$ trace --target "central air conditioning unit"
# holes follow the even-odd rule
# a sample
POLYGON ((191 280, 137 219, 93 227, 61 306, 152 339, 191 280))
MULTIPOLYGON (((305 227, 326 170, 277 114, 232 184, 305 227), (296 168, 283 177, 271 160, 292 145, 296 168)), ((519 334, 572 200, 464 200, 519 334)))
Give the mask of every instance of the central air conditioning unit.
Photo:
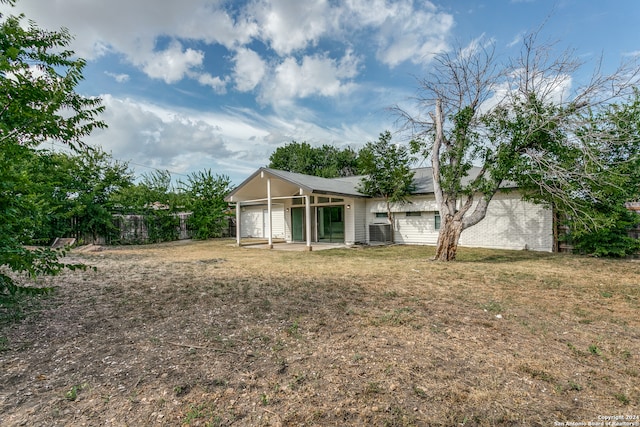
POLYGON ((392 243, 391 236, 391 224, 369 224, 369 241, 372 243, 392 243))

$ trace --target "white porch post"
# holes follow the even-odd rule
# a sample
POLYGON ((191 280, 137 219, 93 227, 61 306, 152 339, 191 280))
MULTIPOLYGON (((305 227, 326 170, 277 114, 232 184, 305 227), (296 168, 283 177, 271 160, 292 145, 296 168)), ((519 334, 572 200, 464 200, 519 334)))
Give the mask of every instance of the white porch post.
POLYGON ((311 241, 311 215, 310 196, 305 194, 305 216, 306 222, 305 220, 306 230, 306 248, 309 252, 312 250, 311 241))
POLYGON ((268 213, 268 224, 269 228, 268 239, 268 244, 270 249, 273 249, 272 228, 272 210, 271 187, 271 178, 267 176, 267 191, 268 213))
POLYGON ((241 246, 241 203, 237 201, 236 208, 236 235, 237 247, 241 246))

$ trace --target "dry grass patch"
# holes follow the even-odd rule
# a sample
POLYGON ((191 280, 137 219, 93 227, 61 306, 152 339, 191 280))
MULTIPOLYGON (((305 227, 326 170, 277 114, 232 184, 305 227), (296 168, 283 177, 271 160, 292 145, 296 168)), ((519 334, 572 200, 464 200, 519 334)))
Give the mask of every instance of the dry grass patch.
POLYGON ((638 379, 640 286, 637 263, 535 253, 462 249, 457 263, 432 263, 433 248, 402 246, 310 252, 283 252, 234 247, 229 240, 112 248, 96 253, 76 253, 71 258, 98 267, 97 272, 72 272, 50 280, 59 290, 43 303, 40 313, 18 324, 5 324, 0 335, 0 425, 366 425, 397 426, 426 425, 552 425, 556 421, 596 421, 599 415, 640 414, 640 391, 638 379))

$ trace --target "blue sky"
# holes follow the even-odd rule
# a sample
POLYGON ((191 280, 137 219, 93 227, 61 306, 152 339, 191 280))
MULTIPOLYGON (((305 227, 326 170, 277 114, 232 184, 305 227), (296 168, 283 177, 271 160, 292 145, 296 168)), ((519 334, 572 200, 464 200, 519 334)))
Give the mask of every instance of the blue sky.
MULTIPOLYGON (((107 109, 103 117, 110 128, 96 132, 85 141, 100 146, 117 159, 129 162, 139 175, 155 168, 170 170, 177 177, 205 168, 229 176, 236 185, 259 167, 266 165, 273 150, 293 140, 355 148, 377 139, 380 132, 396 129, 396 117, 389 113, 388 106, 410 104, 417 87, 416 79, 426 75, 436 54, 481 40, 494 42, 501 59, 518 54, 522 35, 545 23, 541 38, 557 41, 557 49, 573 48, 578 57, 593 67, 602 55, 605 71, 612 71, 623 59, 640 56, 640 38, 637 27, 640 16, 640 3, 636 0, 487 0, 483 1, 365 0, 51 0, 19 0, 13 11, 3 5, 1 11, 21 12, 47 29, 68 28, 76 38, 71 48, 88 62, 79 92, 88 96, 101 96, 107 109)), ((575 85, 582 76, 574 76, 575 85)))

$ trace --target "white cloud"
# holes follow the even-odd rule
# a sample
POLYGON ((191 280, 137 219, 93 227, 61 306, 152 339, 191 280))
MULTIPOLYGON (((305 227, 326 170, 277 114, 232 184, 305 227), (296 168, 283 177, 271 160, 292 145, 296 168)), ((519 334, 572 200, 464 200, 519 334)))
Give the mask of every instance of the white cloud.
POLYGON ((202 85, 211 87, 216 93, 221 94, 226 93, 227 80, 219 77, 220 76, 213 76, 208 73, 194 73, 193 75, 198 81, 202 85))
POLYGON ((538 78, 534 83, 535 86, 540 88, 540 93, 542 94, 545 101, 551 102, 557 105, 561 105, 565 104, 571 100, 573 84, 573 80, 572 76, 565 74, 560 75, 552 77, 548 76, 543 80, 538 78))
POLYGON ((415 3, 411 0, 402 0, 394 2, 379 0, 372 2, 365 0, 348 0, 346 4, 346 14, 353 25, 359 23, 373 32, 373 39, 377 46, 377 58, 389 67, 394 67, 405 61, 420 64, 429 62, 434 56, 448 48, 447 41, 449 35, 453 28, 454 21, 452 15, 440 11, 429 1, 415 3))
POLYGON ((255 51, 245 48, 237 50, 234 60, 235 65, 234 70, 234 74, 236 85, 236 89, 243 92, 251 91, 261 82, 266 72, 266 64, 255 51))
POLYGON ((304 98, 316 95, 329 97, 347 93, 353 89, 356 83, 349 81, 358 74, 359 60, 352 52, 348 51, 339 61, 323 55, 304 56, 300 62, 291 56, 287 58, 275 67, 273 75, 265 86, 261 96, 262 101, 273 103, 286 102, 296 98, 304 98))
POLYGON ((169 84, 182 79, 188 69, 202 64, 202 52, 192 49, 178 51, 175 42, 168 49, 158 52, 155 47, 159 39, 202 41, 206 43, 218 43, 229 48, 248 43, 257 33, 257 24, 241 16, 235 20, 223 9, 224 3, 214 0, 185 0, 178 2, 171 0, 113 0, 106 2, 99 0, 62 0, 51 3, 44 8, 40 0, 21 0, 11 13, 23 12, 44 28, 58 29, 64 25, 75 37, 71 47, 79 56, 91 60, 109 53, 122 54, 127 61, 138 67, 151 77, 163 79, 169 84))
POLYGON ((466 46, 462 48, 458 54, 460 59, 467 59, 476 55, 484 49, 488 49, 495 44, 495 39, 491 38, 487 38, 484 33, 478 37, 470 41, 466 46))
POLYGON ((108 50, 124 53, 130 60, 149 47, 153 48, 157 36, 164 36, 194 40, 202 40, 208 43, 218 43, 230 47, 249 42, 257 32, 256 23, 240 17, 234 20, 224 8, 224 2, 213 0, 183 0, 179 2, 172 0, 112 0, 108 2, 101 0, 60 0, 43 7, 41 0, 20 0, 14 11, 25 12, 28 17, 35 20, 38 24, 51 29, 58 29, 61 25, 69 28, 70 32, 77 36, 73 43, 74 50, 83 57, 92 59, 103 54, 108 50))
POLYGON ((128 81, 129 81, 130 76, 127 74, 118 74, 106 71, 105 70, 105 74, 110 77, 111 77, 119 83, 124 83, 128 81))
MULTIPOLYGON (((234 89, 245 92, 254 90, 267 74, 282 76, 287 65, 292 69, 291 56, 302 62, 298 67, 318 67, 308 49, 326 41, 333 43, 332 57, 336 50, 365 49, 373 41, 378 60, 393 68, 406 60, 417 64, 427 62, 436 54, 447 48, 446 40, 453 27, 453 18, 428 1, 402 0, 347 0, 338 3, 327 0, 247 0, 239 3, 220 0, 114 0, 107 2, 100 0, 59 0, 44 8, 39 0, 20 0, 14 12, 23 12, 44 27, 55 29, 65 26, 76 36, 71 47, 80 56, 90 60, 109 54, 119 55, 151 77, 173 84, 186 77, 192 78, 220 93, 225 93, 229 80, 234 79, 234 89), (224 61, 233 57, 231 75, 217 77, 204 67, 217 60, 208 49, 213 46, 224 46, 230 54, 224 61), (168 40, 170 45, 158 51, 158 44, 168 40), (262 43, 266 48, 265 53, 259 51, 262 43)), ((308 81, 290 89, 293 96, 305 96, 309 93, 334 94, 343 93, 349 82, 333 80, 339 75, 332 73, 312 88, 308 81)))
POLYGON ((196 120, 190 120, 180 115, 158 107, 129 99, 120 99, 110 96, 104 96, 103 100, 106 110, 103 118, 110 127, 106 131, 112 136, 109 143, 102 146, 108 146, 120 155, 128 153, 145 156, 151 158, 159 158, 175 156, 187 148, 198 148, 202 146, 220 144, 217 139, 210 137, 216 133, 216 128, 196 120), (113 138, 114 134, 121 137, 113 138))
MULTIPOLYGON (((541 73, 535 74, 534 78, 529 77, 528 90, 536 92, 542 101, 559 105, 569 102, 573 85, 573 80, 571 76, 566 74, 553 75, 541 73)), ((482 112, 487 112, 499 105, 506 103, 510 103, 523 97, 523 82, 527 74, 524 69, 516 69, 504 80, 496 83, 492 90, 492 96, 485 101, 480 108, 482 112)))
POLYGON ((320 37, 325 35, 333 20, 330 6, 326 0, 254 0, 249 8, 250 14, 254 16, 259 25, 261 38, 268 45, 280 56, 286 56, 295 51, 317 43, 320 37))
POLYGON ((254 18, 243 13, 235 17, 231 16, 229 12, 223 9, 225 2, 198 0, 195 9, 188 10, 186 15, 176 21, 175 26, 171 29, 173 34, 177 37, 194 40, 200 40, 209 44, 221 44, 229 50, 250 43, 259 33, 259 28, 254 18))
MULTIPOLYGON (((157 82, 141 85, 136 92, 169 100, 173 94, 183 102, 199 102, 198 107, 183 110, 157 106, 140 100, 103 95, 107 109, 103 117, 111 126, 106 130, 97 131, 87 142, 102 145, 120 159, 181 172, 222 165, 231 171, 262 166, 276 147, 293 139, 316 143, 363 144, 385 128, 373 113, 362 119, 346 119, 355 110, 362 109, 359 77, 367 61, 377 58, 390 67, 406 61, 421 63, 445 47, 452 25, 452 17, 425 0, 182 0, 56 0, 45 4, 40 0, 20 0, 10 13, 24 13, 44 28, 57 29, 65 26, 75 37, 70 48, 93 63, 86 69, 87 73, 99 72, 123 83, 129 78, 145 82, 133 67, 152 78, 173 85, 170 94, 157 82), (258 111, 226 107, 230 102, 241 106, 250 91, 265 108, 258 111), (311 98, 320 98, 333 109, 344 112, 344 117, 334 118, 332 114, 313 109, 311 98), (205 89, 220 94, 238 90, 233 100, 196 93, 195 82, 205 89), (212 109, 225 113, 208 114, 203 112, 212 109), (113 70, 126 70, 127 74, 116 74, 113 70)), ((394 100, 375 98, 376 108, 382 108, 394 100)), ((81 89, 100 93, 91 83, 81 89)), ((377 78, 372 66, 371 81, 377 78)), ((134 89, 129 85, 119 90, 134 89)))
POLYGON ((159 52, 153 52, 139 58, 136 58, 134 63, 141 66, 143 71, 150 77, 164 80, 168 84, 174 83, 181 80, 192 68, 201 66, 204 56, 203 52, 190 49, 183 50, 182 46, 178 41, 173 41, 167 49, 159 52))
POLYGON ((277 147, 295 140, 319 145, 328 144, 358 146, 369 140, 373 140, 376 136, 365 130, 375 128, 377 133, 379 124, 353 123, 332 128, 317 125, 314 120, 306 120, 298 115, 291 117, 264 115, 249 109, 230 109, 222 113, 212 113, 189 109, 178 109, 131 98, 119 98, 109 95, 102 95, 106 109, 102 117, 109 127, 95 132, 85 140, 89 145, 100 146, 119 160, 132 162, 137 175, 150 171, 140 165, 186 174, 199 170, 211 169, 216 173, 223 171, 238 183, 257 168, 267 164, 269 156, 277 147))
POLYGON ((402 2, 391 3, 386 0, 346 0, 344 13, 346 19, 354 23, 358 23, 362 26, 375 27, 381 26, 387 19, 392 19, 399 14, 398 9, 402 7, 402 2))
POLYGON ((264 165, 270 154, 283 140, 274 141, 272 135, 280 133, 281 126, 275 118, 261 119, 247 111, 231 111, 226 114, 205 113, 193 110, 180 110, 129 98, 119 98, 105 94, 102 98, 106 109, 102 117, 109 127, 95 132, 85 140, 89 145, 100 146, 119 160, 132 162, 132 166, 138 174, 149 171, 139 165, 186 174, 197 170, 210 169, 217 171, 223 170, 237 181, 245 176, 248 171, 264 165))
MULTIPOLYGON (((136 164, 183 173, 199 169, 207 163, 214 168, 216 158, 227 158, 233 155, 218 127, 203 120, 195 120, 180 113, 154 105, 130 99, 121 99, 108 95, 102 97, 106 110, 102 117, 109 127, 95 132, 85 140, 88 144, 101 146, 104 150, 113 154, 114 158, 125 161, 130 161, 136 164)), ((139 169, 139 174, 148 170, 139 169)))
POLYGON ((512 41, 507 44, 507 47, 511 48, 523 42, 523 38, 526 32, 522 31, 515 35, 512 41))

